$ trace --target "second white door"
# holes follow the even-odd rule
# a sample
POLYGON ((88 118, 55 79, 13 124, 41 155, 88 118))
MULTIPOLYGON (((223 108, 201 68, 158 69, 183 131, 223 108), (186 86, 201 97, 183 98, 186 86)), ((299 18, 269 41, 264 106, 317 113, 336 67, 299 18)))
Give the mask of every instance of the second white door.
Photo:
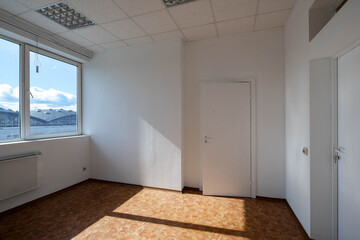
POLYGON ((200 153, 202 165, 202 173, 203 195, 232 196, 250 197, 251 195, 251 126, 251 104, 250 93, 251 85, 247 81, 246 83, 202 83, 200 90, 200 153))
POLYGON ((359 239, 360 233, 360 181, 360 110, 359 106, 360 100, 360 46, 339 58, 338 63, 338 150, 338 154, 340 158, 338 162, 338 240, 348 240, 359 239))

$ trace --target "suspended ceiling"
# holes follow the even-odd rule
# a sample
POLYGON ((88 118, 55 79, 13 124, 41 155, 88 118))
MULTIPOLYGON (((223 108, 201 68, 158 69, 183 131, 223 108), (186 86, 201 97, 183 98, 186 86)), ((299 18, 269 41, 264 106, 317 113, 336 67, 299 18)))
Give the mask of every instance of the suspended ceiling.
POLYGON ((172 39, 181 38, 187 41, 191 41, 246 32, 260 31, 284 26, 291 11, 295 4, 296 0, 197 0, 187 3, 167 8, 162 0, 70 0, 64 1, 96 23, 96 25, 73 30, 69 30, 61 25, 39 14, 36 10, 59 2, 58 0, 0 0, 0 8, 16 16, 39 26, 57 35, 95 52, 125 46, 172 39))

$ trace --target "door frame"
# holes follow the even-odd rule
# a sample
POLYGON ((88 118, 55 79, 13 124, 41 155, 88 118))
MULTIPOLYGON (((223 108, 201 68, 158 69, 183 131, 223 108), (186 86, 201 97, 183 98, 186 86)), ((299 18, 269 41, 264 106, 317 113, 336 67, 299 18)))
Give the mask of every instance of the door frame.
POLYGON ((201 91, 204 85, 205 84, 228 83, 250 83, 250 112, 251 110, 250 116, 251 120, 250 121, 250 128, 251 132, 250 137, 250 144, 251 148, 250 155, 250 164, 251 168, 250 173, 250 195, 252 198, 256 198, 256 158, 257 160, 256 151, 256 146, 257 142, 256 137, 257 124, 256 117, 256 78, 247 78, 242 80, 222 80, 200 81, 198 91, 199 99, 199 123, 198 121, 199 126, 198 130, 199 158, 199 182, 200 190, 204 189, 203 188, 203 182, 202 175, 203 177, 202 168, 203 163, 202 160, 202 151, 201 126, 201 112, 202 104, 201 100, 202 98, 201 91))
POLYGON ((333 150, 332 156, 333 156, 332 163, 332 180, 331 178, 332 184, 332 240, 338 240, 338 163, 335 159, 336 155, 333 151, 338 148, 338 59, 340 56, 336 57, 332 58, 332 64, 331 62, 332 67, 331 71, 332 71, 332 125, 332 152, 333 150))

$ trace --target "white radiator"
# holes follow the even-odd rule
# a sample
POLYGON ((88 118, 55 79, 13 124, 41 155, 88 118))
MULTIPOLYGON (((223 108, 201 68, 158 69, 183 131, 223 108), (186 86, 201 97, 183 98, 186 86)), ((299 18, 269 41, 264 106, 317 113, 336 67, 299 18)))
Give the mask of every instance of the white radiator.
POLYGON ((11 197, 34 189, 38 187, 40 183, 40 170, 39 155, 42 153, 29 153, 25 154, 0 158, 0 201, 11 197))

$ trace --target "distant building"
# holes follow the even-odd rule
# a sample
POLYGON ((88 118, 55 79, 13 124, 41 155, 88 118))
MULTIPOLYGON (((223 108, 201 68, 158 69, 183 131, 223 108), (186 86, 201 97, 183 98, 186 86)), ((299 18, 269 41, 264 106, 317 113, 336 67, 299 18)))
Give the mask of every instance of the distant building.
MULTIPOLYGON (((30 111, 30 122, 31 126, 47 126, 76 125, 77 117, 76 111, 68 110, 70 111, 59 109, 54 109, 42 110, 38 110, 30 111)), ((20 120, 20 115, 18 111, 14 111, 10 109, 6 110, 7 109, 0 108, 0 127, 15 127, 19 126, 20 120)))
POLYGON ((8 110, 1 108, 0 109, 0 127, 16 127, 19 125, 20 117, 19 112, 17 111, 8 110))

